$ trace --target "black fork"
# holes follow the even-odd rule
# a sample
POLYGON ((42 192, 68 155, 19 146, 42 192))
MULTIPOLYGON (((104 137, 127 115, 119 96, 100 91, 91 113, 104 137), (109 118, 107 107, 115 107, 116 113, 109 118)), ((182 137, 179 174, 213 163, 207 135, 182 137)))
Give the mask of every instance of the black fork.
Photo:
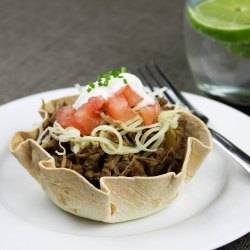
MULTIPOLYGON (((164 86, 168 88, 164 93, 164 94, 170 103, 175 104, 178 102, 189 109, 192 113, 202 120, 206 125, 209 120, 206 116, 196 109, 186 98, 174 85, 155 62, 152 61, 137 69, 137 75, 143 80, 144 84, 152 90, 156 87, 162 88, 164 86)), ((213 138, 213 141, 218 145, 229 155, 242 167, 250 173, 250 156, 248 155, 226 138, 213 129, 209 128, 213 138)))

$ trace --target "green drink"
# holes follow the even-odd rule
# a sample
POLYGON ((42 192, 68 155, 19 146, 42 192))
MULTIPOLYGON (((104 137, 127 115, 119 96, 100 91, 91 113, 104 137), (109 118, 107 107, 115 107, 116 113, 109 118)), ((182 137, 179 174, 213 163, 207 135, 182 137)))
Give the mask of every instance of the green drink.
POLYGON ((208 0, 202 1, 196 0, 188 0, 186 7, 187 22, 185 24, 185 38, 187 57, 194 77, 199 88, 208 94, 223 98, 230 102, 245 105, 250 105, 250 0, 208 0))

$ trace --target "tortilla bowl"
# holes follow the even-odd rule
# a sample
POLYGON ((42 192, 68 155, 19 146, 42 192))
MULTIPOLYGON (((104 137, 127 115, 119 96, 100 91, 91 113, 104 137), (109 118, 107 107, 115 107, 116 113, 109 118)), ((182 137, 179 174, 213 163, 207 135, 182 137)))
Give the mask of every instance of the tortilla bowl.
MULTIPOLYGON (((204 123, 189 112, 181 112, 180 120, 185 120, 185 127, 188 137, 186 151, 182 168, 178 174, 171 172, 161 175, 150 177, 102 177, 100 181, 100 189, 96 188, 86 179, 75 171, 64 168, 56 168, 54 158, 36 142, 39 135, 39 129, 36 128, 30 131, 19 131, 15 133, 11 139, 9 147, 11 152, 30 174, 30 175, 36 179, 48 196, 57 206, 66 211, 78 216, 104 222, 111 223, 120 222, 139 218, 147 216, 161 210, 169 205, 178 195, 186 182, 192 178, 213 146, 210 132, 204 123)), ((48 118, 48 112, 54 112, 62 103, 67 104, 72 103, 76 100, 76 96, 70 96, 47 102, 40 108, 39 112, 43 118, 42 125, 47 123, 48 118)))

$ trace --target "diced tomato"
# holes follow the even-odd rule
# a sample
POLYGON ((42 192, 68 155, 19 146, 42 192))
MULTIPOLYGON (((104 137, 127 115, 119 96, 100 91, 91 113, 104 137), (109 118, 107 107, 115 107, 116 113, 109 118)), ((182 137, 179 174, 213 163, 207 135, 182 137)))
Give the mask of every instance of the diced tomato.
POLYGON ((70 104, 68 105, 67 105, 58 109, 56 113, 56 119, 59 124, 64 128, 71 126, 72 126, 70 122, 71 115, 72 116, 75 112, 75 110, 71 104, 70 104))
POLYGON ((158 102, 154 105, 156 117, 156 120, 158 120, 158 116, 159 116, 161 111, 161 107, 159 103, 158 102))
POLYGON ((123 95, 116 95, 116 94, 108 98, 108 107, 107 114, 112 118, 115 120, 119 120, 120 121, 125 122, 135 117, 136 115, 129 106, 129 105, 126 99, 123 95))
POLYGON ((96 96, 98 97, 93 97, 89 98, 88 103, 90 106, 94 111, 98 111, 98 112, 103 108, 105 100, 102 96, 96 96))
POLYGON ((157 103, 153 105, 150 105, 140 108, 139 112, 142 117, 144 121, 144 125, 150 125, 157 122, 158 117, 160 113, 160 107, 159 103, 157 103))
POLYGON ((127 101, 129 106, 132 107, 134 107, 144 99, 136 93, 129 85, 124 86, 121 90, 117 92, 117 96, 118 95, 124 96, 127 101))
POLYGON ((155 119, 155 111, 153 106, 144 106, 146 107, 142 107, 139 112, 140 112, 141 115, 143 119, 144 123, 145 126, 150 125, 154 123, 155 119))
POLYGON ((71 124, 76 128, 79 129, 82 135, 89 135, 94 128, 101 124, 101 118, 100 114, 103 110, 104 103, 104 99, 100 96, 96 96, 98 97, 91 97, 88 101, 88 102, 84 104, 79 108, 77 109, 75 113, 70 119, 71 124))

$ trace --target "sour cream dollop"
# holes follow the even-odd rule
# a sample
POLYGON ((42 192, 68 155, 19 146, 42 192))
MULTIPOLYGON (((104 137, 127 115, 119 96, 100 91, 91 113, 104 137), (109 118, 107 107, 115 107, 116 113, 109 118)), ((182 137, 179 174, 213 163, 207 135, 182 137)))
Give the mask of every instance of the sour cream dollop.
POLYGON ((98 86, 98 82, 97 81, 93 83, 96 87, 92 88, 90 92, 87 91, 88 87, 89 86, 84 86, 82 90, 82 92, 76 101, 73 105, 74 108, 77 109, 83 105, 83 104, 87 103, 89 98, 97 96, 101 96, 106 100, 113 95, 122 88, 126 86, 125 82, 124 84, 124 79, 126 79, 127 83, 132 89, 134 91, 141 97, 144 99, 136 106, 141 107, 142 107, 155 104, 156 102, 155 98, 151 96, 145 91, 142 83, 140 79, 136 76, 132 74, 128 73, 122 73, 118 76, 122 76, 124 78, 114 78, 112 75, 108 85, 109 86, 98 86))

